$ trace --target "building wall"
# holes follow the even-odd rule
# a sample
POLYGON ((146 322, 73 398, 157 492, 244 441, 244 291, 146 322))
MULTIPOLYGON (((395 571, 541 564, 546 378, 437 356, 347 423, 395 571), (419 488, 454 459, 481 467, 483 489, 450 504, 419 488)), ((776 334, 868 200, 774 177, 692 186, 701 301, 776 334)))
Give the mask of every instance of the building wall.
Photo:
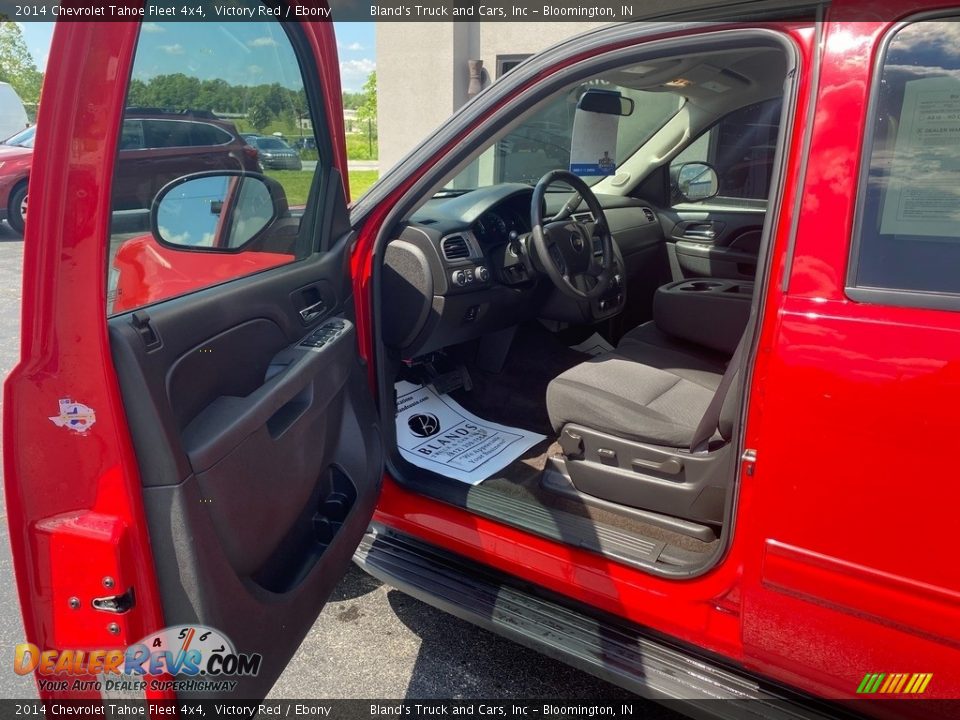
POLYGON ((481 59, 490 82, 496 80, 498 57, 533 54, 571 36, 604 24, 595 22, 516 23, 504 22, 473 22, 441 23, 382 22, 376 24, 379 153, 381 173, 395 164, 466 101, 469 82, 468 60, 481 59))

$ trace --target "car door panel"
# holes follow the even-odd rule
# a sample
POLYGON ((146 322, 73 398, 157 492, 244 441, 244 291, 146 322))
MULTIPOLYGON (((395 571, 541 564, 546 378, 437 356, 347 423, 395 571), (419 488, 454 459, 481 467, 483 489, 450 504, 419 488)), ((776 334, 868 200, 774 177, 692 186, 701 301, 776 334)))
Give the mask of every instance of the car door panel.
POLYGON ((236 646, 264 654, 264 668, 258 677, 242 679, 243 692, 255 696, 267 691, 289 655, 277 649, 269 633, 296 627, 297 642, 309 628, 336 580, 345 569, 371 515, 380 480, 381 465, 379 428, 364 370, 359 361, 344 262, 350 239, 347 235, 327 254, 109 319, 110 340, 133 441, 141 465, 145 501, 167 625, 199 623, 227 630, 236 646), (301 305, 324 276, 324 304, 330 309, 306 328, 300 316, 301 305), (333 319, 344 325, 339 335, 320 349, 298 346, 304 336, 333 319), (149 348, 133 317, 144 323, 144 315, 161 345, 149 348), (185 568, 195 581, 183 582, 185 568))
POLYGON ((692 209, 672 209, 663 213, 665 227, 675 280, 703 277, 753 281, 756 273, 759 245, 764 217, 763 209, 746 209, 705 205, 692 209))
MULTIPOLYGON (((43 649, 125 647, 166 626, 200 623, 220 631, 239 652, 263 655, 257 675, 233 675, 235 697, 264 697, 345 571, 374 511, 382 476, 382 455, 377 414, 353 324, 350 229, 340 168, 345 167, 333 27, 323 23, 271 27, 274 57, 289 39, 297 60, 286 65, 303 73, 321 158, 303 214, 275 210, 277 225, 294 229, 297 251, 287 264, 267 269, 242 261, 270 254, 240 247, 218 254, 196 246, 161 245, 162 231, 121 233, 124 207, 115 198, 160 172, 144 166, 139 179, 127 176, 134 164, 118 163, 127 89, 139 41, 149 37, 136 21, 57 26, 51 51, 60 60, 47 76, 45 90, 59 99, 41 112, 35 195, 55 199, 31 212, 25 280, 25 327, 21 364, 6 384, 4 410, 8 511, 28 641, 43 649), (125 243, 143 242, 175 276, 189 276, 199 257, 235 268, 212 278, 199 273, 193 285, 124 306, 132 310, 104 319, 118 294, 108 283, 116 250, 125 243), (136 599, 127 613, 109 615, 92 603, 107 587, 136 599), (341 324, 339 334, 320 349, 298 349, 302 339, 334 318, 341 324)), ((77 697, 77 691, 42 688, 43 698, 77 697)), ((172 698, 168 690, 146 688, 149 699, 172 698)), ((140 284, 162 283, 162 278, 141 276, 140 284)), ((236 23, 223 32, 252 31, 236 23)))

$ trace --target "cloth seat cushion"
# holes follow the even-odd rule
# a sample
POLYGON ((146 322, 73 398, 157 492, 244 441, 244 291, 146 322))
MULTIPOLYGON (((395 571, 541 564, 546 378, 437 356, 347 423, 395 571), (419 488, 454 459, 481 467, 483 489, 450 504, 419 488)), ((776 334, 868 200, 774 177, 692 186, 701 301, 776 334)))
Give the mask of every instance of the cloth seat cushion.
POLYGON ((573 367, 553 380, 547 388, 547 409, 554 430, 558 432, 569 422, 629 440, 677 448, 688 447, 719 385, 724 372, 722 357, 708 351, 696 352, 685 344, 675 342, 649 323, 627 334, 616 349, 573 367))

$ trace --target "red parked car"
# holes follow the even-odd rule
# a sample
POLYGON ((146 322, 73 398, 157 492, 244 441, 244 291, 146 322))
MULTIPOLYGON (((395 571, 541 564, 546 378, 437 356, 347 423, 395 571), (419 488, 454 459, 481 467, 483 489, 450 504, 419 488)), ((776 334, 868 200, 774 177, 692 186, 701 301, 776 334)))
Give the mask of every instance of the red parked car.
MULTIPOLYGON (((826 717, 842 710, 810 700, 875 699, 852 709, 886 717, 939 714, 925 701, 960 697, 960 577, 950 552, 960 491, 952 452, 960 378, 960 228, 956 207, 960 59, 953 40, 960 8, 935 1, 871 6, 872 17, 852 21, 858 7, 837 1, 821 16, 797 7, 782 22, 758 3, 759 18, 728 23, 613 24, 573 38, 522 63, 465 106, 349 209, 336 46, 331 23, 224 22, 203 32, 230 40, 195 61, 234 76, 256 60, 264 82, 307 91, 319 155, 303 214, 293 219, 274 183, 251 171, 192 173, 163 186, 151 203, 149 241, 120 227, 114 200, 127 183, 117 172, 128 77, 149 78, 163 34, 121 22, 57 24, 41 106, 26 253, 21 361, 5 383, 3 444, 8 518, 27 641, 41 651, 101 648, 120 663, 136 648, 211 637, 234 659, 231 697, 263 697, 294 654, 350 561, 415 597, 649 697, 686 699, 700 715, 741 716, 743 699, 757 716, 826 717), (108 268, 132 237, 164 251, 159 261, 121 281, 147 299, 107 308, 108 268), (579 112, 618 116, 615 148, 585 156, 595 176, 575 176, 579 112), (218 269, 187 284, 166 283, 200 257, 218 269), (517 125, 551 126, 549 153, 517 125), (509 134, 528 141, 507 156, 497 150, 509 134), (268 47, 274 66, 249 54, 268 47)), ((191 684, 139 690, 151 699, 210 696, 191 684)), ((43 686, 44 698, 101 697, 100 689, 65 690, 43 686)))
POLYGON ((28 181, 33 153, 33 144, 37 126, 31 126, 0 143, 0 219, 5 219, 14 231, 22 234, 27 210, 27 195, 28 181))

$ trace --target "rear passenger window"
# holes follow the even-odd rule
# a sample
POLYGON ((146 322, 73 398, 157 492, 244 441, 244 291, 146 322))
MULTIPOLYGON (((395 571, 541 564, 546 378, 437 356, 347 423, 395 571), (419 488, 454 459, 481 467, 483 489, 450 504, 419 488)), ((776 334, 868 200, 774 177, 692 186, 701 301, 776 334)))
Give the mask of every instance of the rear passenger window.
POLYGON ((945 306, 929 294, 960 296, 960 52, 954 19, 920 22, 901 28, 888 42, 874 94, 871 117, 872 124, 861 179, 858 232, 852 254, 848 293, 856 299, 872 299, 900 304, 945 306))
MULTIPOLYGON (((141 29, 128 88, 125 115, 119 136, 112 199, 113 210, 108 271, 107 313, 123 312, 300 260, 315 252, 316 233, 301 225, 305 218, 320 222, 309 206, 319 201, 324 170, 329 167, 329 143, 318 142, 304 159, 281 140, 317 137, 308 97, 319 96, 308 84, 300 63, 312 68, 312 58, 298 58, 292 38, 301 28, 268 19, 254 22, 145 22, 141 29), (245 136, 264 136, 285 149, 283 157, 265 155, 245 136)), ((261 17, 257 0, 238 0, 261 17)))

